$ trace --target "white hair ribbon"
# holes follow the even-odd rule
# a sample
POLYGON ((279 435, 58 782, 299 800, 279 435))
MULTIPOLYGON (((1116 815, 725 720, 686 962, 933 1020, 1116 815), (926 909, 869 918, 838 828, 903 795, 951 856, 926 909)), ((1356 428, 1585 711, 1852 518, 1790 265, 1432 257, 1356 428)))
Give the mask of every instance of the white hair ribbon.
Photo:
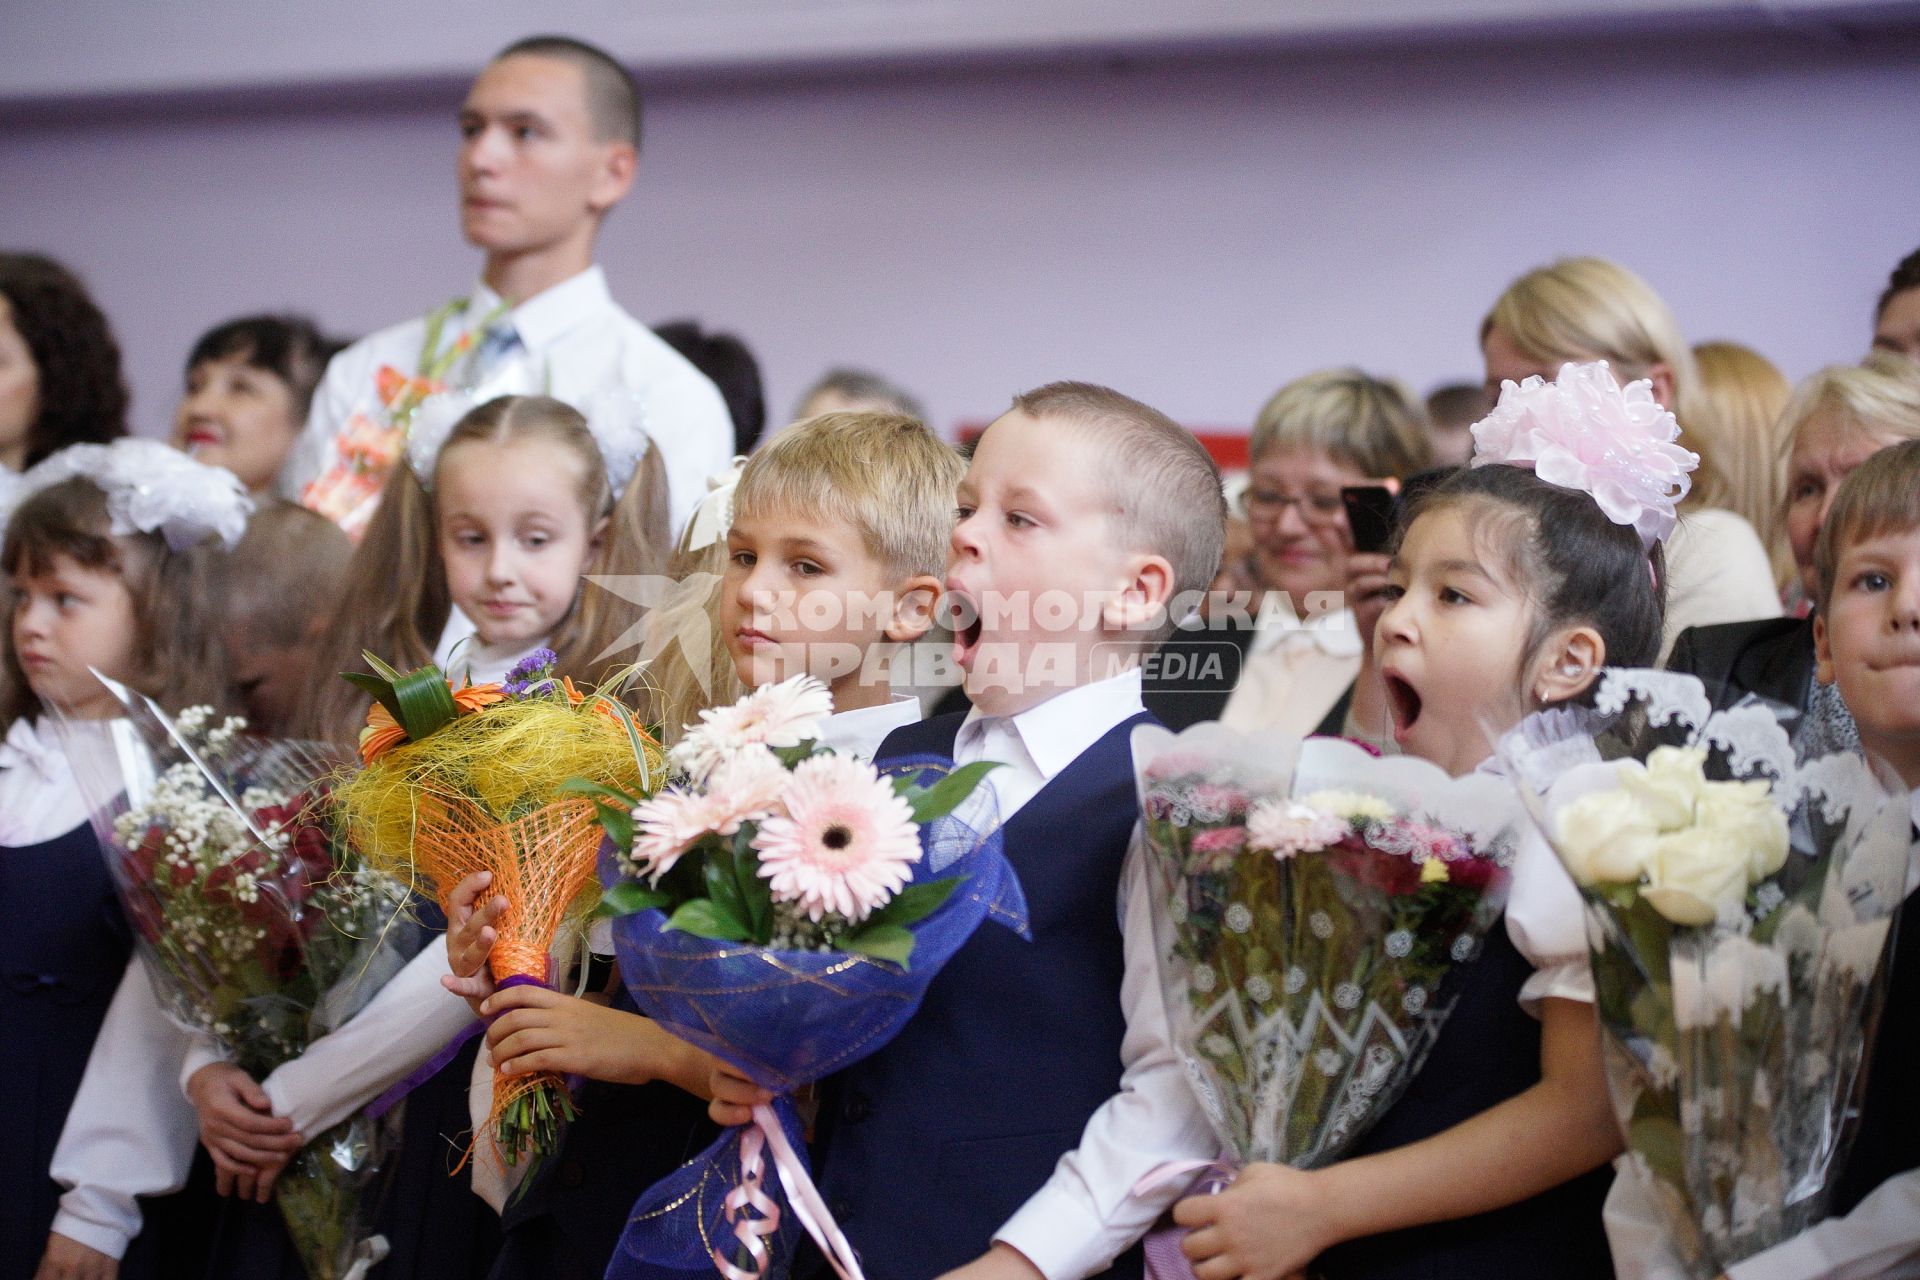
MULTIPOLYGON (((652 443, 645 397, 625 387, 608 387, 592 395, 581 409, 588 429, 600 451, 612 493, 617 498, 624 491, 652 443)), ((449 389, 429 396, 420 403, 408 427, 405 447, 407 463, 424 489, 431 490, 437 458, 457 424, 480 403, 470 391, 449 389)))
POLYGON ((708 491, 694 511, 684 537, 684 547, 690 551, 701 550, 726 537, 730 532, 733 515, 733 498, 747 459, 743 454, 732 459, 729 469, 708 479, 708 491))
POLYGON ((36 493, 73 478, 87 479, 106 495, 110 530, 116 536, 160 532, 172 551, 184 551, 215 535, 229 551, 240 541, 255 505, 233 472, 203 463, 157 440, 124 437, 107 444, 80 444, 66 447, 0 488, 0 499, 8 521, 19 504, 36 493))

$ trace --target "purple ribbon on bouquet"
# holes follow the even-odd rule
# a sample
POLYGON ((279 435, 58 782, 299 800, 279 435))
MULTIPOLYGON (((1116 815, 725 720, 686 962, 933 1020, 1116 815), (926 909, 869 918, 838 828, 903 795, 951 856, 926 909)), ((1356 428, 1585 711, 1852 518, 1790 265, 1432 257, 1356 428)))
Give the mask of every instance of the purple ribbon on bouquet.
MULTIPOLYGON (((407 1096, 447 1067, 469 1041, 492 1025, 499 1015, 491 1015, 474 1021, 457 1033, 427 1061, 376 1098, 364 1111, 369 1119, 377 1120, 393 1109, 407 1096)), ((498 991, 518 986, 548 987, 549 983, 524 975, 512 975, 498 984, 498 991)))
MULTIPOLYGON (((1144 1196, 1174 1181, 1202 1175, 1195 1179, 1190 1191, 1216 1194, 1227 1186, 1239 1171, 1239 1166, 1222 1157, 1211 1160, 1170 1161, 1157 1166, 1139 1179, 1130 1191, 1133 1196, 1144 1196)), ((1142 1242, 1145 1280, 1196 1280, 1194 1271, 1180 1244, 1189 1233, 1187 1229, 1169 1224, 1151 1229, 1142 1242)))

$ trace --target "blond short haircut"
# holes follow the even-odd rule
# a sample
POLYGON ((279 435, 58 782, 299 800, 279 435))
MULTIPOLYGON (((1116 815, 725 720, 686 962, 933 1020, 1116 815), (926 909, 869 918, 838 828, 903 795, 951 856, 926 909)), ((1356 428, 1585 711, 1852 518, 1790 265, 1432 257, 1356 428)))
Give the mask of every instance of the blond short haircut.
POLYGON ((1702 458, 1684 506, 1688 509, 1724 508, 1746 519, 1769 549, 1778 588, 1784 589, 1794 576, 1792 556, 1779 526, 1785 485, 1785 437, 1781 431, 1782 414, 1792 396, 1792 384, 1772 363, 1753 349, 1733 342, 1711 342, 1694 347, 1705 414, 1690 427, 1685 443, 1702 458))
POLYGON ((1880 435, 1892 435, 1908 439, 1920 438, 1920 363, 1893 352, 1873 351, 1858 365, 1834 365, 1821 369, 1800 383, 1779 420, 1783 452, 1790 453, 1796 436, 1816 416, 1835 415, 1852 427, 1880 435))
POLYGON ((1875 453, 1848 475, 1839 488, 1816 543, 1815 566, 1819 586, 1818 609, 1827 614, 1833 593, 1838 562, 1845 552, 1863 540, 1888 534, 1920 530, 1920 440, 1910 440, 1875 453))
POLYGON ((900 576, 944 573, 953 522, 955 494, 966 467, 959 455, 916 418, 884 412, 832 412, 801 421, 769 439, 748 459, 734 497, 734 514, 790 513, 809 518, 845 518, 858 530, 869 552, 900 576))
POLYGON ((1698 402, 1699 375, 1696 362, 1669 307, 1642 278, 1618 264, 1594 256, 1564 259, 1526 273, 1507 287, 1481 325, 1481 342, 1497 327, 1529 359, 1555 363, 1606 359, 1621 383, 1648 377, 1657 363, 1668 368, 1673 388, 1669 408, 1685 432, 1693 432, 1706 411, 1698 402))
POLYGON ((1409 390, 1398 382, 1371 376, 1356 368, 1346 367, 1313 372, 1284 385, 1261 409, 1249 441, 1250 458, 1256 462, 1269 453, 1282 448, 1305 448, 1323 453, 1369 477, 1407 477, 1432 466, 1432 450, 1423 409, 1409 390))
MULTIPOLYGON (((1049 418, 1077 427, 1098 446, 1103 464, 1099 471, 1112 501, 1114 531, 1135 549, 1166 558, 1173 571, 1173 595, 1205 589, 1217 572, 1225 540, 1227 510, 1219 469, 1194 435, 1161 412, 1109 388, 1081 382, 1055 382, 1016 396, 1010 408, 1036 419, 1049 418)), ((1179 620, 1170 615, 1164 634, 1179 620)))

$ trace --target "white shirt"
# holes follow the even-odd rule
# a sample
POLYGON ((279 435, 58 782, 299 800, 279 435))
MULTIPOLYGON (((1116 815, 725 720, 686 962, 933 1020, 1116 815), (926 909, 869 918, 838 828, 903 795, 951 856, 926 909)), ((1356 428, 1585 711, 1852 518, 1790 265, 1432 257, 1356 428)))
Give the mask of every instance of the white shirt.
MULTIPOLYGON (((614 300, 597 265, 526 300, 507 314, 522 343, 473 389, 480 399, 507 393, 545 393, 584 409, 601 390, 623 387, 641 396, 646 406, 646 427, 661 453, 670 491, 670 521, 676 536, 706 489, 706 476, 725 469, 732 453, 733 433, 729 413, 715 386, 683 357, 623 310, 614 300)), ((279 480, 282 493, 293 499, 333 461, 332 444, 353 412, 376 408, 375 375, 383 364, 414 375, 422 354, 426 324, 424 316, 380 331, 351 345, 332 360, 315 395, 305 431, 292 452, 279 480)), ((487 319, 501 299, 482 282, 442 334, 443 345, 487 319)))
POLYGON ((142 754, 127 720, 76 722, 58 730, 44 717, 36 720, 18 719, 8 729, 0 748, 0 848, 27 846, 51 841, 88 822, 93 806, 104 803, 121 790, 123 770, 142 754))
POLYGON ((168 1194, 185 1186, 198 1136, 197 1114, 177 1083, 179 1068, 193 1042, 193 1035, 165 1013, 155 992, 146 963, 137 958, 128 967, 102 1025, 53 1156, 50 1176, 70 1189, 61 1197, 51 1230, 117 1259, 142 1229, 142 1213, 137 1197, 168 1194))
POLYGON ((923 717, 919 699, 908 695, 893 695, 889 701, 875 706, 834 713, 824 722, 820 738, 821 744, 839 753, 871 761, 886 737, 897 729, 916 723, 923 717))
POLYGON ((1344 610, 1308 623, 1263 626, 1251 643, 1239 677, 1221 712, 1221 722, 1242 733, 1277 730, 1301 736, 1311 735, 1359 673, 1365 651, 1351 611, 1344 610))
MULTIPOLYGON (((1213 1158, 1219 1147, 1173 1052, 1152 940, 1143 861, 1133 853, 1123 874, 1120 908, 1123 919, 1124 971, 1118 996, 1128 1024, 1121 1046, 1123 1071, 1118 1091, 1089 1118, 1078 1147, 1062 1156, 1052 1176, 994 1236, 1022 1253, 1051 1280, 1074 1280, 1097 1273, 1142 1236, 1182 1190, 1176 1185, 1140 1198, 1131 1194, 1137 1180, 1166 1160, 1213 1158)), ((971 711, 956 740, 955 759, 960 765, 990 758, 1007 766, 990 772, 981 791, 991 791, 1003 823, 1107 732, 1143 709, 1139 670, 1068 690, 1010 718, 994 718, 971 711)))

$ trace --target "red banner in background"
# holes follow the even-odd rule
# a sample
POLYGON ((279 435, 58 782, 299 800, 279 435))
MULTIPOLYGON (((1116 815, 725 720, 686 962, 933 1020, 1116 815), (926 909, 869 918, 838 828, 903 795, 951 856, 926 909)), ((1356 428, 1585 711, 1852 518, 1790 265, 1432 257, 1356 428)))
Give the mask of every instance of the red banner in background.
MULTIPOLYGON (((1227 429, 1190 429, 1223 472, 1247 469, 1249 457, 1249 438, 1246 432, 1227 429)), ((964 446, 971 446, 991 423, 979 421, 964 421, 957 426, 957 441, 964 446)))

